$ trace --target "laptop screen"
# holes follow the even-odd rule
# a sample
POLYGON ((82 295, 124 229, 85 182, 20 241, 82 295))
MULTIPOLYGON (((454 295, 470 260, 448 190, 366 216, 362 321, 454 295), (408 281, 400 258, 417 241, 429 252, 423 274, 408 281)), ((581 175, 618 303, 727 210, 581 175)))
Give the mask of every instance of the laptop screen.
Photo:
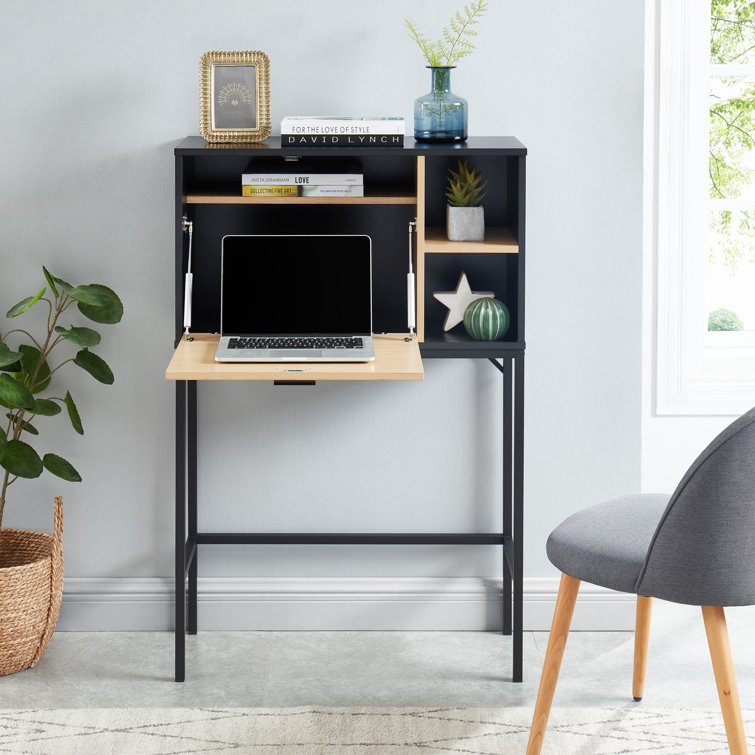
POLYGON ((371 334, 371 239, 364 235, 232 235, 222 239, 221 304, 221 331, 223 335, 312 335, 371 334))

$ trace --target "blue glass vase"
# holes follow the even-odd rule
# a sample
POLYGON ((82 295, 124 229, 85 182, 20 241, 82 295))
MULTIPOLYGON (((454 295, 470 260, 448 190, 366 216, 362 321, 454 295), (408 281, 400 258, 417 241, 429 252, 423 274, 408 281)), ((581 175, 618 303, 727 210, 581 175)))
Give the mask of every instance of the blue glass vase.
POLYGON ((414 109, 414 139, 421 142, 460 142, 467 139, 467 100, 450 92, 450 77, 451 67, 443 67, 427 66, 431 71, 431 91, 415 100, 414 109))

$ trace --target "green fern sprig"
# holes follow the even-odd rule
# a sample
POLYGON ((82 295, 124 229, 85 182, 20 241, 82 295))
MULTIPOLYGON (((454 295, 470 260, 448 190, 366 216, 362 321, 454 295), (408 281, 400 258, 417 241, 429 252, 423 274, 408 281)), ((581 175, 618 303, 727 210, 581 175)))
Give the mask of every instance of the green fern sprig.
POLYGON ((441 37, 435 42, 421 32, 416 25, 407 19, 403 20, 409 30, 410 36, 420 48, 425 58, 430 66, 453 66, 462 58, 471 54, 475 48, 473 38, 479 35, 473 27, 478 24, 482 15, 488 8, 487 0, 477 0, 465 6, 462 11, 457 11, 451 18, 448 25, 442 28, 441 37))
POLYGON ((437 53, 431 39, 425 35, 408 19, 404 19, 405 24, 409 30, 411 38, 415 41, 422 51, 426 59, 431 66, 441 66, 442 62, 437 53))

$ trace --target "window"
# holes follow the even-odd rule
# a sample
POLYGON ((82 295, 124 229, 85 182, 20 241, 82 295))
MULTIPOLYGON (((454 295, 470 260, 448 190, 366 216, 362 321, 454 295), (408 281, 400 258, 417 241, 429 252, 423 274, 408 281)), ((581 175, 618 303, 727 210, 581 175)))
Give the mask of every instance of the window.
POLYGON ((681 0, 661 0, 655 7, 657 53, 654 98, 655 123, 656 274, 656 410, 658 414, 740 414, 755 403, 755 3, 744 0, 710 0, 704 3, 681 0))

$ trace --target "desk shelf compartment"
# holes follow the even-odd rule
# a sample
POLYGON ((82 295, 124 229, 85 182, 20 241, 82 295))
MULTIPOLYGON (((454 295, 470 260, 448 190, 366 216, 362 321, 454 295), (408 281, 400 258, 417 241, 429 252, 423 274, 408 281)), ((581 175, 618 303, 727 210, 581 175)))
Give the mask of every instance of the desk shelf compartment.
MULTIPOLYGON (((241 175, 249 164, 260 159, 254 156, 242 155, 225 156, 208 154, 200 157, 186 158, 183 203, 187 205, 201 204, 276 205, 381 205, 386 204, 415 205, 417 201, 417 184, 413 161, 370 155, 359 157, 364 175, 364 197, 241 197, 241 175)), ((264 159, 278 166, 296 169, 297 162, 285 162, 282 155, 272 156, 265 154, 264 159)), ((345 161, 349 162, 349 158, 339 157, 345 161)))
POLYGON ((425 159, 425 179, 424 184, 425 206, 425 226, 431 227, 445 228, 447 200, 445 194, 447 189, 449 170, 456 170, 459 159, 467 160, 470 165, 479 169, 486 184, 486 195, 482 201, 482 205, 485 209, 485 226, 509 228, 514 237, 517 237, 519 217, 519 158, 479 154, 466 154, 462 150, 456 155, 425 159))
POLYGON ((433 291, 454 291, 462 271, 466 272, 472 290, 493 291, 506 305, 512 317, 512 324, 502 342, 496 342, 495 350, 523 346, 524 228, 523 196, 524 186, 524 156, 476 150, 426 156, 424 160, 421 203, 419 207, 421 218, 418 222, 416 258, 418 336, 429 347, 422 352, 435 356, 447 348, 451 357, 467 352, 487 356, 486 347, 476 344, 459 325, 450 337, 441 328, 447 309, 433 298, 433 291), (483 174, 487 193, 482 202, 485 212, 485 239, 481 242, 456 242, 448 240, 445 226, 447 201, 445 195, 449 171, 457 168, 459 159, 466 160, 483 174))
POLYGON ((425 307, 424 342, 434 342, 436 348, 446 343, 449 349, 458 348, 457 343, 465 343, 475 348, 498 348, 521 343, 522 339, 519 326, 518 309, 518 275, 517 254, 502 254, 495 257, 496 265, 490 266, 490 254, 461 252, 425 256, 424 295, 425 307), (494 342, 481 342, 473 340, 466 332, 462 323, 447 333, 442 328, 449 309, 433 297, 433 293, 439 291, 452 291, 456 288, 461 272, 465 272, 472 291, 493 291, 498 299, 505 303, 511 317, 510 327, 502 340, 494 342))
MULTIPOLYGON (((248 206, 232 205, 192 205, 183 209, 194 225, 193 239, 194 251, 192 262, 194 277, 192 329, 198 332, 218 332, 220 327, 220 259, 222 238, 226 235, 285 234, 367 234, 372 238, 373 280, 373 330, 378 333, 407 331, 406 290, 406 276, 408 264, 407 237, 408 224, 415 216, 414 206, 398 205, 351 206, 337 205, 262 205, 248 206)), ((255 281, 251 285, 276 285, 275 282, 255 281)))

